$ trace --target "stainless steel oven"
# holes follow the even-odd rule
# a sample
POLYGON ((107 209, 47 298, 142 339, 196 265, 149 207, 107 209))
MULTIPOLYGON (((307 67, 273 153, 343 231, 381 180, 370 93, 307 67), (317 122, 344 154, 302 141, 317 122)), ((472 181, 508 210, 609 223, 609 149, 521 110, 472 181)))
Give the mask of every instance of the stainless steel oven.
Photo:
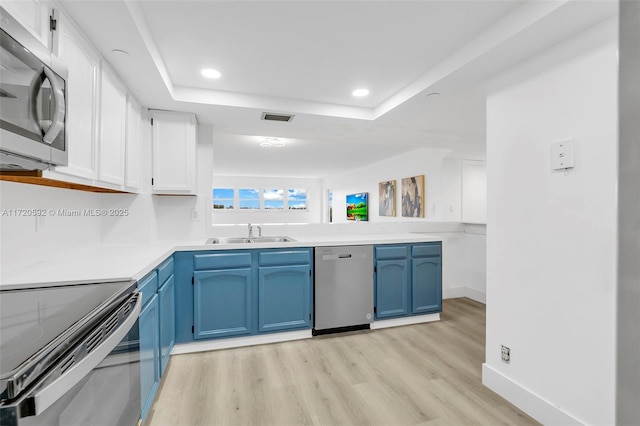
POLYGON ((67 73, 66 68, 33 36, 26 30, 0 6, 0 169, 23 169, 32 170, 48 168, 52 165, 66 165, 68 161, 65 126, 66 108, 65 98, 67 73))
POLYGON ((10 426, 51 425, 136 425, 141 412, 140 363, 138 321, 141 305, 141 298, 135 285, 127 281, 95 284, 73 285, 14 290, 0 290, 0 410, 0 424, 10 426))

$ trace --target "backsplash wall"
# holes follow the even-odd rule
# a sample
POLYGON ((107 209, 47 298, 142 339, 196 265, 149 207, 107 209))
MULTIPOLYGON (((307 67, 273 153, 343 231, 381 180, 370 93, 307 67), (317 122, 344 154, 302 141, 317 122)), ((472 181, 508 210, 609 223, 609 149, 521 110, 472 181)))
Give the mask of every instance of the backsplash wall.
POLYGON ((0 235, 0 255, 3 267, 9 267, 12 262, 28 255, 36 257, 51 251, 62 250, 81 244, 91 244, 101 241, 101 220, 99 216, 76 215, 76 212, 101 208, 100 198, 102 194, 3 181, 0 181, 0 235), (45 215, 36 217, 25 210, 38 209, 45 215))

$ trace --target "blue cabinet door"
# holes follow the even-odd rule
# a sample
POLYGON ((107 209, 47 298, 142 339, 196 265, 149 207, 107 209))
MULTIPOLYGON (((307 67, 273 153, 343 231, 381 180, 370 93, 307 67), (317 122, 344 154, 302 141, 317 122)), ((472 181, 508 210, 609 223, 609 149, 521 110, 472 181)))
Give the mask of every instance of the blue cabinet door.
POLYGON ((158 297, 154 294, 140 313, 139 322, 140 360, 141 390, 141 396, 142 410, 141 419, 145 419, 152 405, 158 385, 160 375, 159 332, 159 312, 158 297))
POLYGON ((251 281, 252 272, 250 268, 204 271, 194 271, 194 339, 203 339, 251 334, 252 330, 251 323, 252 318, 251 281))
POLYGON ((259 268, 258 283, 258 332, 307 328, 311 326, 310 310, 311 304, 311 270, 309 265, 299 265, 295 266, 276 266, 259 268))
POLYGON ((416 258, 412 259, 412 314, 418 314, 436 312, 440 312, 442 308, 442 301, 441 286, 442 278, 441 271, 442 257, 436 257, 416 258))
POLYGON ((160 363, 160 375, 162 378, 172 348, 175 340, 175 292, 174 294, 175 282, 174 276, 172 273, 160 288, 158 292, 160 316, 159 333, 161 362, 160 363))
POLYGON ((409 272, 408 261, 405 257, 404 259, 386 260, 376 260, 375 304, 376 308, 375 318, 378 319, 408 315, 409 313, 409 299, 408 295, 409 287, 409 272))

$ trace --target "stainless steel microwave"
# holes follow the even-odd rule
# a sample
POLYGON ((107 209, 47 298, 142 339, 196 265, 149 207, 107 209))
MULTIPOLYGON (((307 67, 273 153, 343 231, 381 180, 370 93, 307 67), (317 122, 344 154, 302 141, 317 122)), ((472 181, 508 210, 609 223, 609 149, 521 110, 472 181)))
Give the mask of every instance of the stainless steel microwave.
POLYGON ((31 34, 24 28, 4 9, 0 7, 0 170, 24 169, 29 170, 42 170, 54 165, 67 165, 68 159, 65 124, 66 112, 66 102, 65 98, 67 73, 66 68, 31 34))

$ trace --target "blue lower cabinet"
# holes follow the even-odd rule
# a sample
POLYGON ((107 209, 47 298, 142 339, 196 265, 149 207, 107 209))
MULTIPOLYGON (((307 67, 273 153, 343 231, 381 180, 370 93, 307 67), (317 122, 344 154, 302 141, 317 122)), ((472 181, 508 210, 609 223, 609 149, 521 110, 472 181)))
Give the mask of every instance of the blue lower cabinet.
POLYGON ((164 374, 169 358, 170 353, 175 341, 175 279, 172 273, 162 285, 158 291, 160 322, 159 326, 160 346, 160 377, 164 374))
POLYGON ((379 319, 403 316, 409 314, 409 272, 408 261, 405 257, 404 259, 384 260, 380 260, 376 261, 375 293, 375 318, 379 319))
POLYGON ((218 337, 227 337, 251 334, 252 330, 251 324, 252 318, 252 270, 248 268, 237 269, 204 271, 194 271, 194 317, 193 321, 194 329, 193 339, 202 339, 218 337))
POLYGON ((430 242, 405 245, 380 245, 375 247, 376 265, 375 292, 376 319, 381 319, 439 312, 442 310, 442 246, 440 242, 430 242))
POLYGON ((139 316, 140 359, 141 391, 141 399, 142 409, 141 418, 145 419, 152 405, 158 385, 160 376, 159 313, 158 295, 154 294, 143 308, 139 316))
POLYGON ((313 248, 295 248, 282 249, 242 250, 218 250, 175 253, 174 258, 175 263, 176 343, 185 343, 199 340, 245 336, 282 331, 308 329, 312 327, 313 294, 312 290, 313 248))
POLYGON ((157 390, 175 340, 175 307, 174 264, 173 257, 170 257, 138 282, 138 288, 142 295, 143 307, 138 318, 139 332, 140 361, 141 420, 144 420, 152 407, 157 390))
POLYGON ((425 258, 416 258, 412 259, 412 313, 417 314, 439 312, 442 310, 442 296, 441 292, 442 272, 442 261, 441 257, 429 257, 425 258))
POLYGON ((274 266, 258 268, 258 332, 278 331, 307 328, 311 327, 311 270, 309 264, 294 266, 274 266))

